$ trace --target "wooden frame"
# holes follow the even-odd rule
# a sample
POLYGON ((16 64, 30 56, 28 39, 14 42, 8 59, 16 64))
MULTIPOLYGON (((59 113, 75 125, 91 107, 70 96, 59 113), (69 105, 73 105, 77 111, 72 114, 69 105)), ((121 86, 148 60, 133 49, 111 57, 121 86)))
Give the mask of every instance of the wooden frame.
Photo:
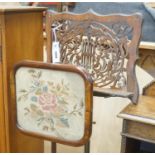
MULTIPOLYGON (((60 63, 68 63, 75 64, 74 63, 72 57, 77 54, 74 53, 71 57, 71 59, 66 58, 70 54, 71 56, 71 52, 66 54, 66 57, 64 56, 65 50, 67 43, 69 44, 73 44, 76 39, 76 37, 74 36, 81 35, 83 38, 83 35, 86 30, 86 35, 95 36, 93 32, 87 32, 88 29, 91 24, 91 22, 99 23, 100 27, 102 25, 104 30, 107 29, 107 34, 108 33, 115 37, 112 43, 111 44, 117 40, 119 40, 118 47, 121 43, 122 44, 125 51, 128 52, 128 56, 126 57, 128 60, 126 68, 127 79, 125 91, 121 91, 117 91, 117 89, 115 86, 111 86, 115 88, 114 89, 108 90, 104 89, 104 84, 101 86, 98 85, 97 80, 94 80, 94 95, 97 96, 110 96, 108 97, 113 96, 125 97, 129 98, 132 102, 136 104, 138 100, 139 89, 138 86, 137 79, 135 73, 135 64, 138 58, 138 52, 137 52, 141 34, 142 16, 138 13, 130 15, 117 14, 115 15, 108 15, 104 16, 96 13, 91 10, 87 12, 82 14, 76 14, 68 12, 59 13, 57 12, 53 12, 47 11, 46 22, 47 44, 48 59, 48 63, 52 61, 52 56, 51 52, 52 48, 52 43, 53 39, 51 34, 52 32, 51 26, 53 28, 54 24, 61 28, 61 25, 66 26, 60 23, 70 22, 70 28, 67 30, 59 28, 58 33, 58 40, 61 46, 60 49, 63 56, 61 58, 60 63), (124 25, 124 30, 127 29, 132 31, 132 39, 127 40, 125 44, 120 42, 127 39, 125 38, 128 38, 128 34, 124 34, 123 38, 119 38, 119 34, 117 34, 117 32, 113 35, 113 29, 111 32, 109 27, 107 28, 108 24, 118 23, 115 22, 122 23, 124 24, 118 26, 118 27, 123 28, 124 25), (107 25, 106 26, 103 24, 107 24, 107 25), (70 33, 73 32, 73 35, 70 33)), ((99 64, 99 61, 92 64, 88 63, 88 67, 84 61, 86 67, 84 68, 89 68, 90 65, 94 66, 99 64)), ((91 52, 91 48, 89 48, 89 50, 85 52, 88 57, 92 57, 91 52), (89 52, 89 56, 88 55, 89 52)), ((78 56, 77 57, 78 64, 74 65, 83 65, 79 63, 83 56, 78 56)), ((95 72, 104 79, 100 73, 100 69, 95 72)), ((102 33, 96 33, 97 37, 102 37, 102 33)), ((96 32, 95 27, 92 31, 96 32)), ((117 66, 116 64, 114 68, 117 66)), ((114 76, 110 78, 112 79, 114 76)), ((87 41, 90 42, 92 41, 87 41)), ((94 60, 96 59, 95 57, 94 60)), ((114 72, 116 71, 111 71, 114 72)), ((89 73, 92 74, 94 73, 89 73)), ((116 80, 117 82, 117 77, 116 80)))
MULTIPOLYGON (((83 137, 79 140, 78 141, 74 141, 64 140, 52 137, 50 137, 46 135, 40 134, 30 131, 24 129, 19 125, 17 120, 16 120, 18 129, 22 132, 29 135, 34 136, 45 139, 50 140, 53 142, 55 142, 69 145, 74 146, 79 146, 85 144, 89 139, 91 134, 92 126, 91 128, 92 122, 92 95, 93 97, 92 90, 92 81, 90 75, 85 72, 85 70, 81 68, 73 66, 74 65, 69 65, 55 64, 39 62, 31 61, 23 61, 19 63, 14 67, 14 78, 15 92, 16 90, 16 73, 19 68, 24 67, 41 69, 56 70, 75 73, 79 75, 83 78, 85 86, 85 104, 86 102, 85 109, 85 118, 84 133, 83 137)), ((16 113, 16 117, 17 119, 17 105, 15 104, 16 113)), ((16 99, 15 103, 18 101, 16 97, 15 101, 16 99)))
POLYGON ((155 117, 154 113, 155 109, 154 105, 155 99, 152 93, 151 92, 152 87, 154 86, 154 82, 152 82, 152 84, 150 86, 151 89, 149 90, 149 86, 148 86, 144 89, 149 91, 147 91, 146 90, 142 96, 140 96, 139 103, 138 105, 131 105, 131 104, 124 108, 117 116, 123 119, 123 126, 121 134, 122 136, 121 152, 124 153, 129 153, 137 151, 138 152, 140 148, 138 147, 137 149, 136 145, 140 145, 141 141, 155 144, 155 136, 154 132, 155 128, 155 117), (129 142, 132 141, 132 143, 129 142))

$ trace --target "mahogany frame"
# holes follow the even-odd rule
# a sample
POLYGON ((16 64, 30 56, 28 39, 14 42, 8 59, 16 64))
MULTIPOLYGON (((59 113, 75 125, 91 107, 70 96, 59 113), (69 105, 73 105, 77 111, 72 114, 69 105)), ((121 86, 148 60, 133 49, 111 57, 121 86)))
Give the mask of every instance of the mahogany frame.
MULTIPOLYGON (((22 61, 18 63, 17 63, 14 68, 14 82, 15 90, 14 90, 16 93, 16 77, 15 79, 16 71, 21 67, 25 67, 45 69, 58 70, 60 71, 71 72, 75 73, 79 75, 83 78, 85 85, 85 108, 85 122, 84 133, 83 137, 79 140, 78 141, 74 141, 64 140, 52 137, 51 137, 41 134, 26 130, 19 125, 17 121, 17 108, 16 104, 15 104, 14 105, 16 121, 17 128, 23 133, 28 135, 44 139, 49 140, 53 142, 59 143, 67 145, 75 146, 79 146, 83 145, 88 142, 91 135, 92 129, 92 109, 93 99, 93 82, 90 75, 85 71, 85 69, 71 65, 57 64, 45 63, 37 61, 22 61)), ((15 96, 15 102, 16 103, 17 100, 15 96)))

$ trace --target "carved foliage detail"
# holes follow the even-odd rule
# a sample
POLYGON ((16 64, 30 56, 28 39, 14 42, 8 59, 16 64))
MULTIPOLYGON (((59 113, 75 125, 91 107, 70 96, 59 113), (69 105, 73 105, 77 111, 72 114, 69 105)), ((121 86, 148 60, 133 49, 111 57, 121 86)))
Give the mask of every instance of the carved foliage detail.
POLYGON ((100 87, 122 88, 126 89, 126 63, 125 59, 128 55, 127 49, 128 43, 128 38, 133 37, 128 33, 132 33, 132 28, 124 22, 124 24, 116 23, 101 24, 101 23, 93 21, 77 21, 79 22, 68 20, 62 21, 55 21, 52 26, 52 31, 55 31, 56 37, 52 40, 57 39, 60 43, 61 63, 72 64, 76 65, 81 66, 87 69, 92 76, 94 80, 95 86, 100 87))

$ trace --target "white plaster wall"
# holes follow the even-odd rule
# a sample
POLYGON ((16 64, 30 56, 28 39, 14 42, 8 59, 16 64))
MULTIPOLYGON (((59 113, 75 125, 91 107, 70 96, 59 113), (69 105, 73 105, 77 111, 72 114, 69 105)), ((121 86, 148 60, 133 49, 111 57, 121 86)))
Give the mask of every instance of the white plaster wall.
POLYGON ((20 6, 22 4, 19 2, 0 2, 0 6, 20 6))

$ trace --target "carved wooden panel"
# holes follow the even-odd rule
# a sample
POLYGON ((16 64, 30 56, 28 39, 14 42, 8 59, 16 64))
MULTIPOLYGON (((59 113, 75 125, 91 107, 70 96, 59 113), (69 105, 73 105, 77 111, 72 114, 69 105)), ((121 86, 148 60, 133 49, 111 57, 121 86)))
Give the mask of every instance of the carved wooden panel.
POLYGON ((138 89, 137 81, 135 74, 135 63, 138 57, 137 52, 137 47, 139 42, 141 30, 141 16, 138 14, 130 15, 132 16, 118 15, 104 16, 96 14, 91 11, 90 12, 83 14, 78 15, 69 13, 54 13, 49 12, 47 15, 47 39, 48 55, 52 62, 51 49, 51 41, 58 41, 60 45, 60 63, 72 64, 86 68, 88 72, 92 75, 94 82, 94 87, 109 88, 118 89, 131 92, 136 95, 132 99, 135 103, 137 99, 138 89))
MULTIPOLYGON (((102 24, 92 21, 86 23, 83 27, 83 22, 69 21, 65 21, 62 23, 55 23, 51 26, 55 28, 58 27, 56 35, 59 42, 60 42, 61 60, 59 60, 63 63, 71 63, 75 65, 81 66, 87 69, 94 79, 95 85, 99 87, 103 87, 109 85, 113 88, 118 88, 126 86, 126 82, 125 71, 126 73, 125 64, 125 59, 128 55, 125 44, 126 45, 128 41, 126 37, 123 39, 125 31, 132 31, 132 28, 125 25, 122 26, 122 32, 120 33, 117 29, 113 29, 117 34, 117 35, 106 26, 102 24), (65 36, 65 40, 64 37, 62 37, 65 36), (120 37, 120 39, 117 38, 120 37)), ((118 28, 120 26, 115 24, 111 26, 114 28, 118 28)))

